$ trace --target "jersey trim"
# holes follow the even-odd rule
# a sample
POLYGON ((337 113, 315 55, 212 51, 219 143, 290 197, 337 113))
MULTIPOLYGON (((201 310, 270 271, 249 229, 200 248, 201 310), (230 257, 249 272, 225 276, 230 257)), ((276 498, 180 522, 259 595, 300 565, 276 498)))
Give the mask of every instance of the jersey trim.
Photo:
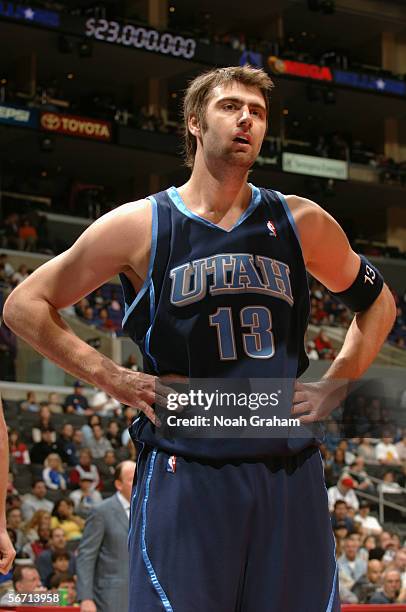
POLYGON ((122 322, 122 328, 124 326, 134 309, 148 289, 152 280, 152 273, 155 259, 157 244, 158 222, 157 201, 152 195, 147 198, 151 201, 152 209, 152 231, 151 248, 149 264, 147 275, 141 288, 130 306, 125 303, 125 313, 122 322))
POLYGON ((298 241, 300 247, 301 249, 301 242, 295 221, 294 221, 292 213, 283 194, 275 190, 274 191, 274 192, 277 196, 281 202, 284 208, 286 214, 298 241))
POLYGON ((160 599, 165 612, 173 612, 173 609, 166 594, 159 581, 150 559, 147 551, 146 540, 147 508, 148 499, 149 497, 150 485, 153 473, 155 461, 157 453, 157 449, 154 449, 151 455, 148 471, 148 474, 145 486, 145 492, 143 501, 142 512, 141 546, 142 555, 147 571, 153 586, 157 593, 160 599))
POLYGON ((150 287, 150 325, 147 331, 145 342, 145 352, 150 358, 154 366, 156 373, 158 373, 158 368, 156 360, 150 351, 150 339, 155 313, 155 293, 154 284, 151 280, 150 287))
POLYGON ((255 186, 249 183, 252 191, 250 203, 246 210, 242 214, 235 224, 228 230, 223 228, 192 212, 185 204, 176 187, 173 186, 167 189, 167 194, 179 211, 183 214, 194 220, 204 224, 209 227, 228 233, 232 231, 236 228, 249 216, 250 216, 255 209, 259 204, 261 200, 261 194, 259 189, 255 186))

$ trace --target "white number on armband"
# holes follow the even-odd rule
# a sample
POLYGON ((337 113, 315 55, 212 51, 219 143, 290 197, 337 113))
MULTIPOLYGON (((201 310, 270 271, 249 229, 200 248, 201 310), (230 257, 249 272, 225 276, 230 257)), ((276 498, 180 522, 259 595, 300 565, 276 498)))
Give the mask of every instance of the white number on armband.
POLYGON ((374 280, 376 276, 375 272, 371 267, 367 265, 366 268, 366 273, 364 277, 364 283, 368 282, 367 281, 371 284, 374 284, 374 280))

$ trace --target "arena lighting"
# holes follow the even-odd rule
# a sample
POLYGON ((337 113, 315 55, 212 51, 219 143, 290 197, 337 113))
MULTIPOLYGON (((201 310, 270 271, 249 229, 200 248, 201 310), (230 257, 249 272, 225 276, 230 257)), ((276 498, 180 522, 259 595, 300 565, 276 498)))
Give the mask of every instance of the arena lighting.
POLYGON ((79 42, 77 46, 77 50, 79 55, 79 57, 91 57, 93 53, 92 43, 86 38, 79 42))
POLYGON ((46 152, 52 152, 54 149, 54 143, 52 138, 48 136, 41 136, 40 139, 40 147, 41 151, 46 152))

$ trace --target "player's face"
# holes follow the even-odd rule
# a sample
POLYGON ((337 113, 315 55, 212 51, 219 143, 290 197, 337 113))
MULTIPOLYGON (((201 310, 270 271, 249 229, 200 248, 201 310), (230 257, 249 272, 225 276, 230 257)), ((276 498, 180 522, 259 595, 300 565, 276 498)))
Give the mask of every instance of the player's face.
POLYGON ((267 117, 265 101, 259 89, 235 82, 230 84, 214 88, 206 109, 206 128, 201 135, 204 156, 206 160, 214 158, 247 169, 251 167, 258 155, 267 129, 267 117))

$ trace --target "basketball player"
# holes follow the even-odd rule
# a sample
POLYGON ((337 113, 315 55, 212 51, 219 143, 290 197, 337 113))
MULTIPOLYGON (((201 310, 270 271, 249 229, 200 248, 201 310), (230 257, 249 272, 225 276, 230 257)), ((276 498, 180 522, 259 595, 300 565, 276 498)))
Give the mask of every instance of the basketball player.
POLYGON ((16 553, 10 540, 6 527, 6 513, 5 504, 8 479, 9 459, 8 437, 6 424, 4 418, 2 403, 0 398, 0 573, 7 574, 10 570, 16 553))
POLYGON ((156 377, 171 374, 203 378, 298 378, 309 365, 302 345, 309 312, 306 269, 356 312, 342 348, 322 381, 311 384, 296 383, 292 413, 308 424, 328 414, 330 381, 360 377, 374 359, 393 324, 396 310, 392 296, 375 266, 353 252, 340 226, 320 207, 307 199, 253 186, 246 181, 266 133, 272 82, 265 72, 247 66, 217 69, 196 78, 187 89, 184 105, 187 163, 193 170, 186 184, 120 207, 95 222, 72 247, 37 270, 13 292, 6 303, 4 317, 9 326, 42 353, 75 376, 103 389, 121 402, 141 409, 144 414, 129 430, 138 448, 138 481, 132 498, 130 538, 130 612, 336 612, 340 609, 334 549, 318 441, 312 438, 217 439, 160 437, 152 404, 164 405, 169 390, 156 377), (123 326, 143 350, 146 374, 123 369, 76 337, 59 316, 57 311, 76 302, 119 272, 127 305, 123 326))

